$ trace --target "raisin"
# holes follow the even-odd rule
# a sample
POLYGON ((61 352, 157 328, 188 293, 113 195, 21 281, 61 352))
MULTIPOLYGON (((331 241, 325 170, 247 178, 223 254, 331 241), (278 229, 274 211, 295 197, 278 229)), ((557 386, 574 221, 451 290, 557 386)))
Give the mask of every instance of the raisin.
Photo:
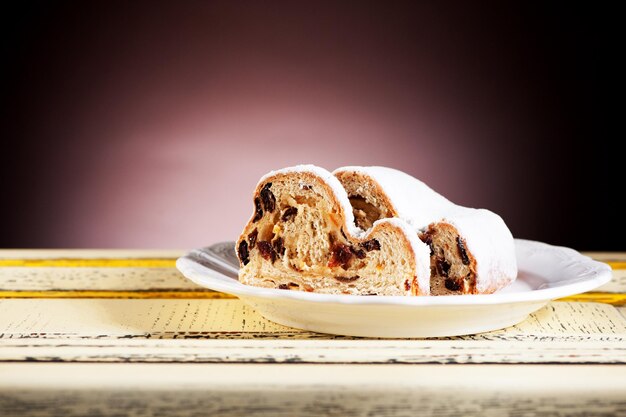
POLYGON ((349 246, 340 243, 334 245, 332 249, 331 257, 327 266, 332 267, 341 266, 346 268, 348 264, 353 256, 349 246))
POLYGON ((450 266, 451 266, 445 259, 437 257, 436 260, 436 265, 437 271, 440 276, 448 277, 449 273, 450 266))
POLYGON ((456 238, 458 250, 463 264, 465 265, 469 265, 470 261, 463 241, 460 236, 457 236, 457 240, 456 238))
POLYGON ((350 248, 350 249, 353 254, 359 259, 364 259, 366 256, 366 254, 364 250, 360 249, 356 249, 353 247, 350 248))
POLYGON ((287 221, 291 220, 297 215, 298 209, 295 207, 288 207, 283 213, 281 217, 282 222, 283 221, 287 221))
POLYGON ((263 217, 263 210, 261 206, 261 202, 259 198, 258 197, 254 199, 255 207, 255 216, 253 220, 253 222, 255 222, 259 220, 263 217))
POLYGON ((241 262, 244 266, 248 264, 249 262, 249 256, 248 245, 246 241, 242 240, 239 244, 238 251, 238 255, 241 262))
POLYGON ((276 200, 274 195, 270 190, 272 183, 267 183, 262 189, 260 193, 264 209, 270 213, 274 211, 276 203, 276 200))
POLYGON ((411 289, 411 285, 408 280, 405 280, 404 285, 405 290, 408 291, 411 289))
POLYGON ((362 243, 359 245, 367 251, 380 250, 381 246, 377 239, 372 239, 370 240, 362 243))
POLYGON ((357 275, 351 277, 337 276, 333 278, 339 281, 339 282, 346 283, 352 282, 357 280, 361 277, 357 275))
POLYGON ((273 247, 271 243, 267 241, 258 241, 257 244, 259 252, 263 258, 272 262, 274 262, 276 258, 276 254, 273 247))
POLYGON ((377 293, 368 293, 364 294, 361 295, 365 296, 376 296, 379 294, 377 293))
POLYGON ((255 228, 253 232, 252 232, 248 235, 249 243, 249 249, 253 249, 255 246, 258 234, 258 232, 256 228, 255 228))
POLYGON ((278 289, 285 290, 289 290, 289 286, 286 284, 279 284, 278 289))
POLYGON ((284 255, 285 249, 283 242, 283 240, 281 237, 277 237, 273 242, 273 246, 275 253, 281 256, 284 255))
POLYGON ((453 291, 460 291, 462 288, 461 284, 457 281, 451 278, 447 278, 446 280, 445 278, 445 286, 448 290, 453 291))

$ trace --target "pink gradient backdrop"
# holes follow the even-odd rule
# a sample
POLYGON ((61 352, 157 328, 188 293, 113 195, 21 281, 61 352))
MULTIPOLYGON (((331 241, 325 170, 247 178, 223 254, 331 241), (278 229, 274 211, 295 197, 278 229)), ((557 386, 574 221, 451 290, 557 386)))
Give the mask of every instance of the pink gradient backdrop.
POLYGON ((195 247, 235 238, 252 212, 251 193, 259 177, 269 170, 301 163, 312 163, 331 169, 347 164, 389 166, 408 171, 458 203, 489 208, 502 214, 518 237, 532 237, 541 229, 542 197, 552 185, 548 169, 536 170, 555 154, 544 140, 559 132, 561 120, 545 122, 544 116, 555 97, 545 95, 545 85, 537 82, 549 74, 535 49, 546 40, 534 38, 516 9, 486 10, 402 6, 380 6, 229 3, 194 3, 181 7, 144 4, 50 8, 38 28, 22 46, 25 58, 16 63, 24 88, 19 95, 28 118, 21 133, 37 140, 37 200, 31 199, 33 215, 29 232, 40 234, 33 245, 56 247, 195 247))

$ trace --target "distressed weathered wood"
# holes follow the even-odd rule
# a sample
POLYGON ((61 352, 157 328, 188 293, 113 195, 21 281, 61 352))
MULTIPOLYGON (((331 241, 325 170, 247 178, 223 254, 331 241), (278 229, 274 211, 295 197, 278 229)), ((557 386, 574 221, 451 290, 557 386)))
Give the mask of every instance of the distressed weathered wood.
POLYGON ((0 361, 19 361, 152 362, 263 362, 362 363, 626 363, 626 321, 614 307, 605 304, 556 302, 531 315, 526 321, 506 329, 471 336, 418 340, 378 340, 332 336, 297 330, 270 322, 238 300, 0 300, 0 328, 4 329, 0 337, 0 361))
POLYGON ((122 342, 109 340, 37 340, 11 339, 0 344, 0 359, 6 362, 98 362, 219 363, 243 363, 388 364, 536 364, 540 363, 581 364, 626 364, 626 338, 622 336, 588 336, 574 340, 548 336, 537 340, 470 340, 322 340, 250 340, 243 344, 240 339, 226 340, 126 340, 122 342))
POLYGON ((104 268, 100 267, 70 268, 65 267, 47 268, 3 267, 0 271, 0 290, 7 291, 85 290, 98 291, 129 291, 182 290, 209 291, 187 279, 175 268, 104 268))
MULTIPOLYGON (((30 300, 0 299, 0 320, 1 338, 26 337, 31 334, 38 334, 40 338, 47 335, 88 336, 92 335, 114 337, 138 336, 153 337, 170 334, 198 332, 213 333, 235 332, 240 333, 254 333, 265 332, 278 335, 284 332, 310 333, 277 324, 266 319, 238 300, 225 299, 209 300, 118 300, 114 299, 30 300)), ((528 319, 512 327, 482 334, 487 335, 553 335, 570 336, 595 334, 600 335, 626 335, 626 321, 614 307, 605 304, 552 302, 542 309, 530 315, 528 319)))
MULTIPOLYGON (((0 303, 0 416, 165 415, 363 416, 420 415, 457 416, 511 415, 580 416, 586 415, 617 416, 626 414, 626 308, 589 302, 552 302, 519 325, 498 331, 461 337, 397 340, 333 336, 292 329, 269 322, 238 301, 192 284, 172 267, 174 259, 186 251, 65 250, 0 251, 0 303)), ((613 303, 626 292, 626 253, 593 254, 595 258, 612 263, 615 278, 595 294, 584 294, 578 299, 613 303)))
POLYGON ((410 416, 424 415, 447 416, 590 416, 611 417, 622 416, 626 411, 624 388, 626 381, 626 366, 492 365, 393 365, 278 365, 180 364, 175 366, 163 364, 5 364, 0 369, 0 416, 135 416, 158 415, 200 416, 213 415, 228 417, 241 416, 291 417, 410 416))

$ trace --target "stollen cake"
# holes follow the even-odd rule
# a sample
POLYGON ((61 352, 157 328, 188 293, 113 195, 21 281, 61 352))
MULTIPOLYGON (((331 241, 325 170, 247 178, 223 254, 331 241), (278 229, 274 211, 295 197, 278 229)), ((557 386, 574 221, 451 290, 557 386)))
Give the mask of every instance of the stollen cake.
POLYGON ((235 245, 240 264, 239 280, 245 284, 263 287, 336 294, 373 295, 442 295, 491 293, 509 284, 517 274, 513 239, 509 230, 499 216, 487 210, 467 208, 455 205, 420 181, 400 171, 382 167, 342 167, 332 173, 310 164, 269 172, 259 182, 254 193, 254 213, 235 245))
POLYGON ((240 264, 239 278, 242 283, 255 286, 333 294, 376 295, 428 295, 430 290, 429 248, 406 222, 399 218, 380 219, 365 232, 356 226, 347 193, 335 176, 323 169, 309 164, 271 172, 261 178, 254 193, 254 212, 235 245, 240 264))
POLYGON ((384 167, 344 167, 333 171, 348 194, 357 224, 365 230, 381 218, 398 217, 406 220, 419 235, 421 240, 430 246, 430 289, 432 295, 491 293, 509 284, 517 277, 517 267, 513 237, 501 217, 489 210, 468 208, 456 205, 417 179, 401 171, 384 167))

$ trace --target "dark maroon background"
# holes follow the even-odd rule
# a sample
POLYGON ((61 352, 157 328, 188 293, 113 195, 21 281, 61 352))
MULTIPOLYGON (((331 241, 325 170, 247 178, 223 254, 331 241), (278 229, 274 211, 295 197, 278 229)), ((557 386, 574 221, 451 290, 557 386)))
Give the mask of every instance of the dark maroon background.
POLYGON ((393 166, 422 179, 457 203, 496 210, 507 221, 515 236, 571 246, 583 250, 625 250, 621 212, 610 200, 624 184, 624 177, 611 160, 600 92, 603 75, 599 52, 603 22, 598 12, 565 4, 490 3, 444 4, 433 6, 353 2, 187 2, 183 5, 133 2, 28 3, 3 14, 3 149, 0 170, 2 189, 0 247, 198 247, 219 240, 234 240, 251 212, 250 195, 259 177, 269 170, 308 161, 331 169, 348 164, 393 166))

